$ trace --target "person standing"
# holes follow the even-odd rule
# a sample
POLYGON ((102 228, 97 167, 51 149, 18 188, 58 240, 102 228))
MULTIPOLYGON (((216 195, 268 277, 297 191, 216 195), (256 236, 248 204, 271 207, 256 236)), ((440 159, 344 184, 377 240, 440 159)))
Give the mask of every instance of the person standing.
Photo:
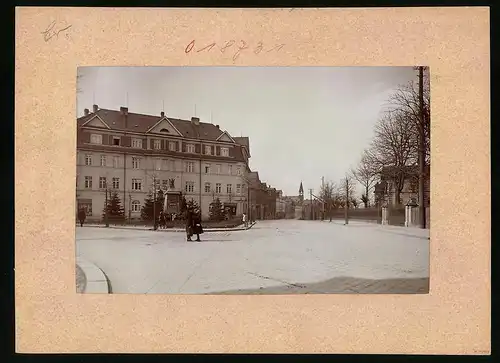
POLYGON ((204 233, 203 232, 203 229, 201 223, 201 216, 199 212, 200 211, 196 211, 193 216, 193 233, 197 235, 197 239, 196 240, 197 242, 201 242, 200 238, 200 234, 204 233))
POLYGON ((84 223, 84 222, 86 218, 86 213, 84 208, 80 208, 79 212, 78 213, 78 218, 80 222, 81 226, 82 228, 84 223))
POLYGON ((193 234, 193 211, 191 210, 187 210, 186 213, 186 229, 187 241, 192 241, 191 238, 193 234))
POLYGON ((242 220, 243 222, 245 227, 248 227, 247 218, 246 214, 244 212, 243 214, 242 220))

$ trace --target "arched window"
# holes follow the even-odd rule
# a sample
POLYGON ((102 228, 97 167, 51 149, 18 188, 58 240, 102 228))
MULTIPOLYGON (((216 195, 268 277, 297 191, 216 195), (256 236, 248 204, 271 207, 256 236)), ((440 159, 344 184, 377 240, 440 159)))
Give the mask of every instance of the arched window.
POLYGON ((160 131, 160 132, 169 133, 169 130, 165 128, 162 128, 160 131))
POLYGON ((135 212, 140 212, 140 202, 136 200, 132 202, 132 211, 135 212))

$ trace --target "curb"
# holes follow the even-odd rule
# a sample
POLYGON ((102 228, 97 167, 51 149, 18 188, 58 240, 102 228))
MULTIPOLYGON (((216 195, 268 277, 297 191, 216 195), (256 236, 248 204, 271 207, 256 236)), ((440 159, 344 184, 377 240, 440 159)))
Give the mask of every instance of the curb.
MULTIPOLYGON (((204 229, 204 232, 223 232, 240 231, 244 231, 252 228, 256 223, 254 222, 247 227, 225 228, 227 229, 219 228, 221 229, 215 228, 210 228, 204 229)), ((134 230, 153 231, 153 228, 141 227, 114 226, 107 227, 100 225, 95 225, 87 224, 87 226, 97 228, 123 229, 134 230)), ((182 232, 185 233, 185 228, 181 229, 177 228, 178 229, 158 229, 157 232, 163 232, 178 233, 182 232)))
POLYGON ((80 257, 77 257, 76 264, 80 267, 84 274, 86 279, 86 285, 82 293, 102 293, 106 294, 110 293, 109 289, 109 285, 106 277, 102 270, 94 264, 80 257))

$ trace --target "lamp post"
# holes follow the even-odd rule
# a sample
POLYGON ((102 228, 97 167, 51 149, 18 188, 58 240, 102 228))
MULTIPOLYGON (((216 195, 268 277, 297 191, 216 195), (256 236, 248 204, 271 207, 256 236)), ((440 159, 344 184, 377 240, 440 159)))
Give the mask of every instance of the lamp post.
POLYGON ((105 180, 105 226, 108 227, 109 227, 108 209, 108 190, 107 177, 105 180))
POLYGON ((156 209, 156 177, 157 176, 153 175, 153 222, 153 229, 156 230, 157 230, 157 226, 156 209))

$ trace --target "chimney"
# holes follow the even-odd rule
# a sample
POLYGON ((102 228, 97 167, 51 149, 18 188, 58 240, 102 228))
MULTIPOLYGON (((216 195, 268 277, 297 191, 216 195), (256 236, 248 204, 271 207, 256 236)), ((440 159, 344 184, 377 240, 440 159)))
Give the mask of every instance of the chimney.
POLYGON ((220 129, 220 126, 218 125, 216 125, 217 129, 220 129))
POLYGON ((192 116, 191 121, 194 125, 199 125, 200 123, 200 119, 197 117, 193 117, 192 116))
POLYGON ((122 115, 128 115, 128 107, 120 107, 120 111, 122 115))
POLYGON ((89 110, 90 109, 86 108, 84 110, 84 115, 87 116, 89 115, 89 110))
POLYGON ((162 110, 161 115, 162 119, 165 115, 165 114, 162 110))
POLYGON ((98 105, 94 104, 93 107, 93 112, 96 113, 97 113, 98 109, 98 105))

